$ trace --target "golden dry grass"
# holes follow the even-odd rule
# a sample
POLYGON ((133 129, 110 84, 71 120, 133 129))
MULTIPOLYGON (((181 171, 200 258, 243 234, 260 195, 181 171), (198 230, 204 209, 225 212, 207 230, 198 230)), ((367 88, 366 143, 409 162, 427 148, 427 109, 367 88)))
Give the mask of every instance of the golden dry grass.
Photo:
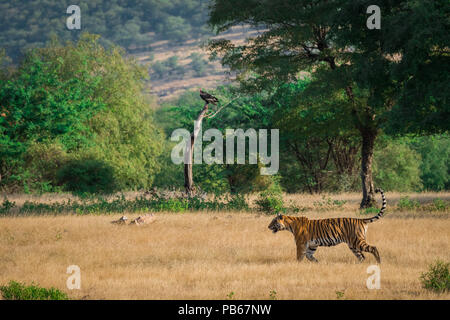
MULTIPOLYGON (((305 260, 298 264, 295 258, 295 246, 292 235, 287 232, 272 234, 267 227, 272 217, 263 215, 236 212, 226 213, 213 213, 197 212, 181 214, 158 213, 156 223, 138 227, 113 225, 110 221, 118 219, 120 215, 86 216, 0 217, 0 285, 13 280, 29 283, 34 282, 44 287, 56 287, 68 293, 73 299, 226 299, 229 292, 234 292, 234 299, 269 299, 270 291, 275 290, 278 299, 337 299, 336 291, 343 292, 346 299, 450 299, 450 293, 437 295, 422 288, 418 277, 437 259, 450 261, 450 221, 448 213, 438 218, 432 217, 406 218, 399 213, 387 210, 387 217, 370 225, 368 231, 368 243, 377 246, 381 256, 381 290, 370 290, 366 288, 367 267, 376 261, 369 253, 365 262, 359 264, 345 244, 330 248, 319 248, 316 255, 320 263, 315 264, 305 260), (67 267, 74 264, 81 268, 82 290, 66 289, 67 267)), ((304 214, 311 218, 357 216, 356 203, 359 199, 355 194, 354 201, 346 205, 348 209, 333 211, 310 211, 304 214)), ((293 200, 307 202, 315 198, 307 196, 296 196, 293 200)), ((131 219, 138 214, 126 214, 131 219)))

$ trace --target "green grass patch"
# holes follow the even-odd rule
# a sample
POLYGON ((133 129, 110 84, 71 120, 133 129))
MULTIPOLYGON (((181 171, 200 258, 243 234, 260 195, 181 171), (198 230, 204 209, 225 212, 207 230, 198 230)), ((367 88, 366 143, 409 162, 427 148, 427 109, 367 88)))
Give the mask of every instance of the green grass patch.
POLYGON ((76 200, 71 200, 54 203, 42 203, 31 201, 27 201, 19 208, 13 211, 14 206, 7 200, 4 201, 0 211, 0 216, 15 215, 41 215, 48 214, 52 215, 67 214, 85 215, 92 214, 113 214, 129 212, 159 212, 164 211, 181 213, 187 211, 200 211, 204 210, 213 211, 248 211, 249 207, 245 199, 242 195, 224 196, 217 196, 212 199, 208 200, 201 197, 183 197, 165 198, 157 196, 148 197, 140 196, 133 199, 128 199, 122 194, 111 200, 107 200, 101 197, 76 200))
POLYGON ((449 272, 450 263, 445 263, 439 260, 429 266, 429 270, 421 275, 420 279, 423 287, 426 289, 433 291, 437 293, 441 293, 446 291, 450 291, 450 270, 449 272))
POLYGON ((8 300, 69 300, 67 294, 53 287, 48 289, 40 287, 34 284, 28 285, 23 284, 15 281, 10 281, 8 285, 0 286, 0 291, 3 299, 8 300))

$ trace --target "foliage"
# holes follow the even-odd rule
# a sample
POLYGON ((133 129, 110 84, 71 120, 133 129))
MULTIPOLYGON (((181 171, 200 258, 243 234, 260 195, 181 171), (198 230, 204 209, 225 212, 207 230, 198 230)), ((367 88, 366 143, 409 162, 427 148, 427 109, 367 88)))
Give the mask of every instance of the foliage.
POLYGON ((438 198, 433 200, 433 204, 436 210, 441 211, 446 211, 450 206, 450 202, 438 198))
POLYGON ((374 172, 374 181, 375 185, 382 186, 385 191, 392 191, 394 190, 402 192, 413 191, 418 191, 422 190, 421 174, 420 165, 422 163, 420 155, 403 141, 388 140, 386 145, 375 150, 374 159, 374 164, 373 168, 374 172))
POLYGON ((64 186, 65 190, 70 191, 76 194, 81 194, 85 193, 92 194, 110 194, 117 190, 117 184, 114 175, 113 168, 107 164, 99 160, 91 159, 83 159, 81 160, 74 160, 67 163, 57 172, 57 177, 59 184, 64 186))
MULTIPOLYGON (((242 195, 229 195, 217 196, 212 199, 208 199, 198 196, 188 197, 184 195, 178 195, 166 196, 154 195, 150 197, 142 196, 138 196, 133 199, 126 199, 123 195, 114 197, 111 201, 98 195, 94 195, 90 197, 81 197, 80 200, 71 200, 59 202, 46 203, 42 203, 31 201, 27 201, 20 207, 16 210, 18 215, 40 215, 51 214, 55 215, 66 214, 75 214, 79 215, 94 214, 108 214, 134 212, 176 212, 180 213, 188 211, 245 211, 249 210, 249 206, 245 199, 242 195)), ((6 198, 0 208, 0 215, 4 216, 13 214, 12 209, 16 207, 15 203, 8 201, 6 198)))
POLYGON ((249 207, 247 202, 244 196, 240 194, 234 194, 229 198, 227 202, 227 206, 231 209, 236 209, 234 210, 239 211, 243 210, 245 211, 249 210, 249 207))
POLYGON ((420 280, 424 288, 439 293, 445 292, 450 290, 450 263, 446 263, 442 261, 438 260, 429 266, 429 271, 421 274, 420 280))
POLYGON ((274 110, 273 123, 274 127, 280 128, 282 158, 286 160, 281 165, 282 182, 289 192, 304 191, 311 193, 317 193, 327 190, 354 190, 354 183, 348 183, 344 187, 341 177, 345 176, 352 177, 357 173, 356 155, 360 147, 359 135, 347 121, 347 114, 339 108, 348 104, 344 96, 338 93, 326 97, 321 93, 322 89, 310 85, 312 79, 306 78, 294 83, 283 85, 271 96, 270 103, 274 110))
POLYGON ((49 141, 37 142, 31 142, 24 155, 24 166, 27 170, 22 174, 24 177, 24 191, 32 191, 39 194, 50 192, 58 192, 63 189, 57 184, 57 171, 69 161, 70 157, 61 143, 55 140, 47 140, 49 141), (25 178, 25 172, 29 175, 25 178))
MULTIPOLYGON (((260 31, 256 36, 239 43, 215 39, 209 43, 213 58, 217 56, 236 73, 241 87, 222 86, 209 91, 220 98, 219 106, 226 106, 217 117, 203 120, 203 131, 218 127, 224 135, 227 128, 280 128, 280 155, 279 186, 288 192, 336 192, 360 190, 361 150, 368 132, 377 138, 373 162, 374 182, 389 191, 449 190, 450 186, 450 139, 448 135, 448 55, 448 16, 450 5, 443 1, 381 1, 383 29, 366 31, 368 1, 285 1, 282 7, 276 0, 262 1, 213 0, 210 6, 210 24, 219 33, 243 22, 260 31), (404 134, 409 132, 439 134, 417 137, 404 134)), ((205 26, 208 4, 199 0, 179 1, 148 0, 130 3, 122 0, 81 2, 82 29, 103 34, 102 38, 59 27, 65 23, 64 11, 70 3, 66 0, 56 3, 40 0, 31 4, 20 1, 0 4, 0 10, 12 19, 0 22, 0 40, 7 50, 0 50, 0 189, 9 192, 57 192, 66 187, 75 191, 76 171, 97 172, 85 175, 84 189, 99 193, 117 190, 146 189, 154 185, 166 188, 183 186, 183 166, 171 163, 170 153, 174 143, 167 140, 174 129, 185 128, 192 132, 193 123, 203 103, 196 92, 188 92, 158 108, 154 100, 144 93, 144 82, 148 80, 147 70, 113 43, 118 43, 130 51, 139 50, 151 40, 170 39, 174 42, 207 34, 205 26), (36 46, 43 48, 26 51, 22 60, 18 59, 20 50, 36 46), (62 44, 52 33, 64 40, 78 40, 62 44), (13 57, 17 65, 11 65, 7 53, 13 57)), ((260 175, 261 164, 243 164, 194 165, 194 181, 200 189, 217 195, 231 192, 230 206, 245 207, 244 193, 267 191, 273 184, 272 178, 260 175)), ((185 72, 193 72, 195 76, 204 76, 209 64, 199 53, 188 56, 190 63, 181 65, 177 56, 153 63, 151 77, 157 79, 173 79, 185 72)), ((196 207, 216 208, 213 204, 173 198, 165 204, 158 202, 148 204, 175 211, 196 207)), ((283 207, 273 195, 258 199, 263 210, 275 212, 283 207)), ((446 210, 446 201, 437 199, 429 210, 446 210)), ((400 208, 418 208, 409 200, 400 200, 400 208)), ((10 211, 9 204, 5 202, 0 212, 10 211)), ((329 206, 324 198, 322 207, 329 206)))
MULTIPOLYGON (((382 129, 391 121, 392 132, 445 132, 448 128, 448 91, 445 87, 449 77, 448 66, 448 14, 450 6, 446 1, 383 1, 381 5, 383 26, 380 30, 366 30, 367 9, 372 3, 368 1, 309 1, 287 0, 280 6, 276 0, 260 1, 214 0, 210 8, 209 24, 219 33, 229 30, 234 26, 246 24, 261 31, 243 42, 215 38, 208 44, 213 58, 218 57, 225 66, 238 73, 238 79, 244 89, 255 92, 296 82, 308 71, 314 74, 308 88, 314 92, 314 98, 321 103, 326 102, 324 109, 331 113, 331 120, 342 113, 344 121, 339 123, 351 126, 361 136, 361 176, 364 195, 361 207, 370 207, 374 201, 369 187, 373 185, 372 172, 372 161, 375 142, 382 129), (404 112, 413 115, 401 122, 404 112), (391 30, 396 30, 397 37, 393 37, 391 30), (398 128, 398 122, 405 124, 403 128, 398 128), (336 97, 343 103, 336 103, 336 97)), ((312 146, 293 146, 295 156, 302 155, 300 164, 308 167, 309 175, 303 178, 311 192, 320 192, 326 178, 328 159, 321 151, 326 146, 320 137, 314 141, 308 141, 312 146)), ((305 108, 302 113, 293 113, 287 128, 294 128, 296 119, 304 132, 314 127, 314 122, 307 126, 303 125, 307 112, 314 109, 305 108)), ((420 188, 415 175, 407 188, 420 188)), ((324 122, 320 125, 328 129, 324 122)))
POLYGON ((73 4, 79 5, 81 10, 81 30, 102 35, 102 45, 110 45, 114 43, 124 47, 131 51, 147 45, 151 42, 165 39, 175 41, 184 40, 210 34, 209 30, 205 25, 207 17, 207 2, 199 0, 167 1, 149 0, 132 2, 123 0, 96 0, 72 2, 67 0, 56 1, 38 0, 32 2, 22 0, 11 2, 0 2, 0 11, 4 17, 9 18, 0 20, 0 42, 7 50, 7 54, 17 60, 22 50, 32 47, 42 47, 55 35, 65 40, 78 40, 81 31, 66 29, 66 20, 69 16, 66 12, 67 8, 73 4))
POLYGON ((0 207, 0 215, 6 214, 10 212, 10 210, 17 206, 16 205, 15 202, 12 202, 10 201, 5 197, 3 201, 1 206, 0 207))
POLYGON ((323 195, 320 201, 314 201, 313 205, 318 208, 325 209, 334 209, 342 207, 347 201, 345 200, 341 200, 333 199, 324 195, 323 195))
POLYGON ((48 47, 31 51, 19 67, 8 80, 0 83, 0 103, 6 116, 0 118, 0 151, 1 155, 0 166, 1 184, 3 188, 18 191, 25 190, 52 191, 57 190, 56 170, 69 160, 96 159, 104 161, 114 169, 115 179, 121 189, 145 188, 150 186, 159 167, 157 159, 161 151, 161 131, 155 126, 150 106, 152 102, 143 94, 143 84, 147 76, 146 70, 133 59, 124 57, 124 51, 114 47, 108 50, 99 44, 97 36, 84 34, 78 42, 62 45, 55 39, 48 47))
POLYGON ((360 214, 363 215, 371 215, 378 214, 379 212, 379 208, 373 207, 368 207, 370 208, 365 208, 361 210, 360 209, 360 214))
POLYGON ((257 210, 263 212, 267 214, 276 214, 285 212, 283 197, 283 191, 279 183, 279 179, 275 179, 271 185, 264 191, 260 193, 258 198, 255 202, 257 210))
MULTIPOLYGON (((236 129, 241 128, 245 131, 249 128, 267 128, 270 121, 270 110, 263 105, 264 93, 241 97, 235 92, 233 87, 218 87, 215 94, 220 100, 220 105, 227 105, 217 116, 211 119, 205 119, 202 124, 203 133, 210 128, 216 128, 222 131, 224 138, 226 128, 236 129)), ((241 165, 224 163, 212 165, 202 164, 195 164, 193 169, 194 181, 202 190, 213 193, 222 193, 226 192, 239 193, 245 193, 262 190, 270 183, 270 178, 259 175, 261 164, 253 165, 249 164, 241 165)), ((156 112, 156 119, 164 129, 166 136, 170 137, 174 129, 183 128, 192 132, 194 122, 203 103, 196 92, 187 92, 174 101, 166 103, 156 112)), ((170 159, 170 149, 174 144, 167 141, 165 155, 161 157, 162 169, 155 182, 159 186, 168 187, 173 182, 172 186, 180 186, 183 182, 183 165, 173 165, 170 159)), ((208 144, 204 142, 204 147, 208 144)))
POLYGON ((396 1, 395 5, 398 9, 389 14, 387 20, 383 6, 382 28, 390 35, 385 37, 384 47, 389 57, 401 57, 393 67, 390 72, 398 84, 397 93, 399 98, 390 115, 388 128, 390 132, 399 133, 409 133, 430 134, 447 132, 450 128, 450 116, 448 84, 450 80, 450 60, 448 31, 450 27, 450 3, 445 0, 419 0, 405 1, 396 1))
POLYGON ((27 285, 14 281, 10 281, 8 285, 0 286, 0 291, 2 295, 4 300, 68 300, 67 294, 53 287, 49 289, 45 288, 42 288, 35 284, 27 285))
POLYGON ((444 135, 439 135, 418 137, 411 139, 410 146, 420 154, 422 160, 420 163, 420 177, 425 190, 435 191, 448 190, 450 187, 450 138, 447 133, 444 135))
POLYGON ((155 61, 151 66, 153 72, 152 77, 156 79, 165 79, 163 80, 177 79, 183 76, 185 72, 185 67, 178 64, 178 56, 175 55, 168 58, 168 59, 161 61, 155 61))
POLYGON ((15 72, 11 73, 8 78, 0 83, 0 107, 1 111, 0 124, 0 173, 2 177, 1 185, 5 185, 26 184, 25 178, 27 171, 23 169, 24 161, 23 156, 34 143, 46 143, 53 140, 58 140, 65 150, 70 151, 78 149, 88 145, 92 135, 86 122, 106 106, 100 97, 94 97, 94 92, 99 89, 100 75, 92 74, 86 66, 72 71, 71 77, 63 77, 64 65, 61 56, 52 60, 46 60, 35 51, 29 53, 15 72))
POLYGON ((409 210, 416 209, 420 207, 420 203, 416 200, 412 200, 409 196, 405 196, 400 199, 397 205, 397 206, 401 211, 401 209, 405 209, 409 210))
POLYGON ((202 57, 199 53, 193 52, 188 58, 192 59, 191 60, 190 65, 191 67, 194 71, 196 76, 199 77, 206 75, 206 70, 208 66, 208 61, 202 58, 202 57))
POLYGON ((272 290, 269 292, 269 296, 270 300, 277 300, 277 292, 276 290, 272 290))

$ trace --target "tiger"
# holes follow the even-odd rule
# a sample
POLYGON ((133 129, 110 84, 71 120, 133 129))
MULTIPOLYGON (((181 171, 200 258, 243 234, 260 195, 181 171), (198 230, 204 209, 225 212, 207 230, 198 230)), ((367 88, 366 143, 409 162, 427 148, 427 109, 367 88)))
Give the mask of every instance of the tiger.
POLYGON ((277 215, 271 222, 268 227, 274 233, 284 230, 290 231, 294 236, 297 248, 297 261, 302 261, 305 255, 308 260, 312 262, 318 262, 314 255, 318 246, 334 246, 341 243, 346 243, 350 249, 360 262, 365 260, 364 252, 369 252, 374 255, 377 263, 381 263, 380 255, 376 247, 366 243, 366 235, 368 224, 377 220, 383 217, 386 206, 386 201, 383 190, 378 188, 374 191, 381 193, 382 201, 382 207, 377 215, 370 218, 334 218, 311 220, 304 216, 298 217, 288 216, 277 213, 277 215))

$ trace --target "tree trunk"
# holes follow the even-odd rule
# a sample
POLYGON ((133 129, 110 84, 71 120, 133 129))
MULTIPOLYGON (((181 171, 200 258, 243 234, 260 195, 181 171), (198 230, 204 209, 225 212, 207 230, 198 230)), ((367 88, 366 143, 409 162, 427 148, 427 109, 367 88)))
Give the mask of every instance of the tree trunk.
POLYGON ((199 133, 203 119, 205 116, 208 109, 208 104, 206 103, 203 108, 198 117, 194 125, 194 130, 191 136, 191 144, 186 146, 184 171, 185 183, 185 190, 188 195, 191 196, 195 193, 195 188, 193 178, 193 173, 192 169, 193 163, 193 158, 194 144, 199 133))
POLYGON ((193 173, 192 169, 193 163, 193 156, 192 158, 194 143, 195 139, 193 135, 191 135, 191 146, 189 147, 187 146, 186 152, 189 153, 188 158, 191 161, 186 162, 185 160, 184 171, 185 185, 184 183, 186 193, 191 196, 195 191, 193 179, 193 173))
POLYGON ((363 198, 360 205, 360 209, 372 207, 376 205, 374 188, 372 172, 372 166, 375 140, 377 136, 377 129, 366 129, 361 130, 362 139, 361 164, 361 174, 362 184, 363 198))

